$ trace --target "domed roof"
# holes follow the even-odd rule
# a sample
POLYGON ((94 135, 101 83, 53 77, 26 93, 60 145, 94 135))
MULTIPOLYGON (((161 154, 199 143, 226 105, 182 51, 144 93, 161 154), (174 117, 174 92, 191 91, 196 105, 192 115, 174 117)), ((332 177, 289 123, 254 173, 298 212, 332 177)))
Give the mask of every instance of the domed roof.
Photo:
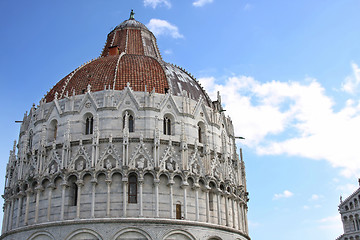
POLYGON ((156 93, 164 94, 168 92, 179 96, 185 94, 196 101, 202 98, 208 106, 211 106, 212 102, 206 93, 195 79, 188 73, 178 67, 165 62, 162 59, 157 45, 155 36, 149 31, 145 25, 135 20, 132 12, 130 19, 123 22, 108 34, 106 43, 100 57, 85 64, 76 69, 57 83, 45 96, 47 102, 52 102, 55 98, 60 99, 70 95, 77 95, 84 94, 90 85, 92 92, 100 91, 106 89, 122 90, 129 84, 134 91, 151 91, 154 89, 156 93))

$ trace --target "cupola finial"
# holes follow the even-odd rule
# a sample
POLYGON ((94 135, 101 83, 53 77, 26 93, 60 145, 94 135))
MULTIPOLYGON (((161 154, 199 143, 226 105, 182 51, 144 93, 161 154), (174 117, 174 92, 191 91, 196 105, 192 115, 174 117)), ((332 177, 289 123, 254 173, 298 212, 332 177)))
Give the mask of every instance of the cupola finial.
POLYGON ((133 8, 131 11, 129 20, 134 20, 134 16, 135 14, 133 10, 133 8))

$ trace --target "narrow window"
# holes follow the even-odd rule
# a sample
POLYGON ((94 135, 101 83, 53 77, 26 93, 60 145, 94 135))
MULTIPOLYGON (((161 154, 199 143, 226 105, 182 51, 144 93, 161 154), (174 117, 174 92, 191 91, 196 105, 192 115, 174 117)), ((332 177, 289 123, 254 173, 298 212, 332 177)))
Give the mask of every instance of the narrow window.
POLYGON ((28 142, 28 147, 29 149, 27 150, 31 151, 32 150, 33 140, 33 132, 31 131, 30 130, 28 142))
POLYGON ((123 117, 123 127, 124 129, 127 123, 128 125, 129 132, 134 132, 134 117, 132 115, 128 115, 128 121, 126 124, 126 120, 127 116, 125 114, 123 117))
POLYGON ((129 176, 128 193, 128 203, 137 203, 137 179, 136 175, 131 175, 129 176))
POLYGON ((134 119, 132 115, 130 115, 129 118, 129 132, 134 132, 134 119))
POLYGON ((171 120, 169 118, 165 117, 164 119, 163 126, 163 131, 165 135, 171 135, 171 120))
POLYGON ((199 143, 202 143, 202 130, 199 124, 198 127, 198 135, 199 143))
POLYGON ((78 196, 77 195, 78 191, 78 187, 76 183, 74 182, 72 182, 70 188, 70 204, 68 205, 73 206, 77 206, 77 200, 78 196))
POLYGON ((181 204, 176 204, 176 219, 181 219, 181 204))
POLYGON ((58 127, 56 122, 55 121, 54 130, 54 136, 53 137, 55 141, 57 137, 57 129, 58 127))
POLYGON ((86 126, 85 133, 86 135, 91 134, 93 134, 93 117, 87 117, 86 120, 86 126))

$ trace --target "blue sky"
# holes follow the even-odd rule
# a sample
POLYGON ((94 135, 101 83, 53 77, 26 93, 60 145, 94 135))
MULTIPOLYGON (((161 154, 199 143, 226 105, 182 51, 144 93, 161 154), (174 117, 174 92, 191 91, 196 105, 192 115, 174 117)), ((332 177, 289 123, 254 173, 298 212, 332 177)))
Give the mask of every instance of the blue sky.
MULTIPOLYGON (((360 170, 360 150, 358 138, 360 134, 360 30, 360 2, 356 0, 326 1, 244 0, 186 0, 79 1, 33 1, 1 0, 0 5, 0 100, 3 104, 0 123, 3 127, 0 139, 0 179, 4 179, 6 163, 14 140, 18 138, 19 126, 13 121, 22 120, 23 114, 31 108, 32 103, 37 104, 46 92, 58 81, 81 64, 98 57, 105 43, 106 36, 111 29, 129 17, 130 10, 134 9, 136 19, 147 25, 155 34, 164 60, 181 66, 198 78, 213 99, 217 90, 221 91, 224 107, 234 122, 236 134, 247 139, 236 144, 242 148, 246 165, 248 189, 250 196, 249 208, 250 236, 254 239, 300 240, 305 239, 334 239, 342 233, 342 224, 337 209, 340 194, 346 196, 356 189, 360 170)), ((5 181, 0 181, 1 190, 5 181)))

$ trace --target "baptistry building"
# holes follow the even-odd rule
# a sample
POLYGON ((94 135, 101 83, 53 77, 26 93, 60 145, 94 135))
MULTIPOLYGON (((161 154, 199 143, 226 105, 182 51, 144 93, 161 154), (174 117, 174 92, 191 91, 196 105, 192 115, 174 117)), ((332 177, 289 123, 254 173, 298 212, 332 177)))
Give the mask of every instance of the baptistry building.
POLYGON ((230 117, 225 116, 220 95, 213 101, 195 78, 182 68, 163 61, 154 36, 145 25, 137 21, 132 12, 130 18, 114 28, 107 36, 107 40, 100 56, 80 66, 55 84, 42 100, 25 114, 21 124, 19 138, 10 152, 6 172, 1 240, 115 240, 126 239, 159 240, 249 240, 247 214, 248 195, 246 186, 245 167, 241 152, 237 152, 233 124, 230 117))

